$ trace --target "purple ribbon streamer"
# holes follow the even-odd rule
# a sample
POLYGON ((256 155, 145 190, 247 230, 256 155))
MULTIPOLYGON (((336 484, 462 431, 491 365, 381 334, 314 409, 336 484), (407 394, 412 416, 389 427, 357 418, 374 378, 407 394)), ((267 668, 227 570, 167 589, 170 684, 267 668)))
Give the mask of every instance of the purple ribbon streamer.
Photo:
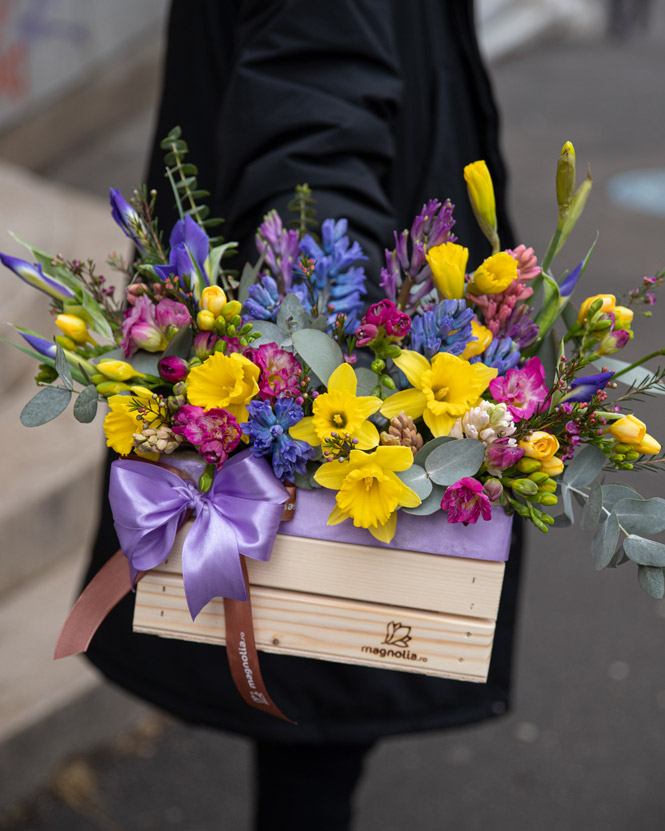
POLYGON ((171 550, 177 530, 189 509, 195 513, 195 519, 183 545, 183 580, 188 607, 193 620, 210 599, 218 597, 248 600, 239 554, 265 561, 269 559, 288 493, 275 476, 268 462, 246 451, 231 458, 215 476, 210 491, 202 494, 194 484, 157 465, 131 460, 114 460, 111 469, 109 499, 121 548, 129 561, 133 583, 138 572, 152 569, 165 560, 171 550))

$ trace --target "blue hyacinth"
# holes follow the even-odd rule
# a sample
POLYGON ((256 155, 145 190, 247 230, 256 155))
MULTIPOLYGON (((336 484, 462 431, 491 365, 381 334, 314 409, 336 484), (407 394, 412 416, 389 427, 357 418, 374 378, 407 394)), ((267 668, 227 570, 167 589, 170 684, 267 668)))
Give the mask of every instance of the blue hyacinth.
POLYGON ((289 428, 299 422, 303 417, 302 407, 293 399, 281 397, 276 400, 274 411, 269 402, 258 400, 251 401, 248 405, 249 421, 241 425, 244 433, 250 437, 250 448, 255 456, 272 456, 271 463, 276 476, 281 480, 292 481, 295 473, 306 474, 306 461, 313 457, 315 449, 306 442, 294 439, 288 433, 289 428))
POLYGON ((264 275, 259 281, 251 286, 248 291, 248 297, 245 303, 245 311, 250 318, 256 320, 266 320, 275 321, 279 307, 281 302, 276 281, 270 275, 264 275))
POLYGON ((475 363, 480 361, 487 366, 498 370, 498 376, 504 376, 508 370, 516 367, 521 357, 518 344, 509 337, 495 338, 481 355, 470 359, 470 363, 475 363))
POLYGON ((445 351, 455 355, 460 355, 464 350, 468 342, 473 338, 471 322, 473 318, 473 311, 467 307, 464 300, 443 300, 430 311, 415 316, 413 320, 410 335, 410 348, 422 354, 429 359, 439 352, 445 351))

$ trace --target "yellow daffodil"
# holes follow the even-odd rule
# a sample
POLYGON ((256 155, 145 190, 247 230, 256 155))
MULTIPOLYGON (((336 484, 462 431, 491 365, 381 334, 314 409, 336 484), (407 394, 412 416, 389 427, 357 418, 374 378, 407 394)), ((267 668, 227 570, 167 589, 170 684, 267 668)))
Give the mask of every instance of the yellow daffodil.
POLYGON ((331 375, 328 382, 328 392, 318 396, 313 403, 313 415, 302 419, 299 423, 290 428, 289 432, 293 438, 306 441, 313 446, 317 446, 333 432, 358 439, 357 446, 361 451, 374 447, 380 442, 377 427, 366 419, 381 407, 381 399, 374 396, 356 396, 357 380, 355 373, 349 364, 343 362, 331 375))
POLYGON ((468 292, 475 295, 499 293, 506 290, 517 277, 517 262, 514 257, 505 252, 499 252, 486 259, 476 270, 468 286, 468 292))
POLYGON ((355 526, 369 529, 373 536, 380 541, 389 542, 394 536, 396 524, 396 510, 400 507, 414 507, 420 504, 420 497, 396 476, 395 472, 407 470, 413 464, 413 455, 409 447, 393 446, 380 446, 372 454, 356 450, 351 451, 348 461, 323 464, 317 471, 314 478, 323 487, 337 490, 336 505, 328 519, 328 525, 338 524, 351 517, 355 526))
POLYGON ((525 440, 520 440, 518 444, 524 451, 525 456, 536 459, 544 463, 552 458, 559 448, 559 443, 557 438, 553 435, 544 431, 531 431, 525 440))
POLYGON ((140 416, 136 410, 136 403, 148 405, 153 400, 151 391, 143 387, 132 387, 132 394, 124 395, 117 394, 112 396, 108 399, 109 411, 105 418, 103 426, 108 446, 121 455, 127 455, 133 451, 133 434, 140 431, 143 420, 147 421, 152 426, 158 426, 161 422, 156 413, 148 413, 146 417, 140 416))
POLYGON ((455 243, 447 242, 429 249, 426 253, 426 258, 431 270, 434 283, 440 296, 444 299, 461 299, 464 294, 465 272, 469 254, 468 249, 455 243))
POLYGON ((644 440, 646 433, 646 424, 633 415, 630 414, 615 421, 607 428, 609 433, 614 437, 617 442, 630 445, 637 445, 644 440))
POLYGON ((598 294, 587 298, 582 302, 578 316, 578 323, 582 324, 586 318, 589 307, 593 301, 599 299, 603 301, 600 310, 603 313, 613 312, 616 305, 616 299, 614 295, 608 294, 598 294))
POLYGON ((380 412, 389 419, 403 411, 414 420, 422 416, 427 426, 435 437, 448 435, 457 418, 461 417, 472 407, 476 405, 480 396, 487 388, 490 382, 498 373, 497 368, 490 368, 479 362, 473 364, 449 353, 442 352, 434 356, 431 362, 417 352, 402 350, 401 355, 393 360, 406 376, 413 388, 398 392, 387 398, 380 412))
POLYGON ((655 455, 661 452, 661 444, 649 434, 646 434, 638 444, 634 445, 634 450, 644 455, 655 455))
POLYGON ((472 334, 476 339, 468 342, 464 350, 459 357, 463 360, 468 360, 473 357, 480 355, 484 352, 493 340, 493 336, 490 329, 480 324, 475 316, 471 322, 472 334))
POLYGON ((227 302, 227 298, 225 293, 221 287, 217 286, 208 286, 201 292, 200 305, 201 309, 211 312, 215 318, 222 313, 223 308, 227 302))
POLYGON ((144 377, 144 374, 134 369, 128 362, 117 360, 100 360, 97 366, 97 371, 112 381, 126 381, 132 378, 139 377, 144 377))
POLYGON ((227 410, 240 422, 248 420, 247 404, 258 393, 258 380, 260 369, 248 359, 238 353, 227 355, 215 352, 200 365, 191 369, 187 378, 187 397, 190 403, 205 409, 220 408, 227 410))
POLYGON ((479 225, 485 236, 494 244, 497 228, 495 198, 492 180, 485 161, 479 160, 464 167, 464 178, 467 185, 468 194, 474 214, 479 225))

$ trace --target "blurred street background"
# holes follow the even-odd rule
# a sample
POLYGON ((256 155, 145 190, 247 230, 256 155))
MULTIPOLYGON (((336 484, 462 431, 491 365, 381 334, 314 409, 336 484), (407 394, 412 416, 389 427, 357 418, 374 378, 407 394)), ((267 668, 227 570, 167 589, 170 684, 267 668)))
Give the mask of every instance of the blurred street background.
MULTIPOLYGON (((514 703, 510 715, 476 727, 387 740, 373 751, 357 801, 357 830, 509 829, 535 831, 655 831, 665 825, 665 601, 653 601, 639 589, 634 566, 596 573, 588 551, 589 538, 578 531, 557 531, 546 536, 529 533, 522 597, 514 703)), ((87 428, 61 418, 57 429, 20 427, 19 410, 33 394, 31 361, 3 344, 0 365, 0 428, 3 438, 2 563, 0 581, 0 827, 17 831, 103 831, 249 829, 251 745, 242 739, 183 726, 111 688, 80 660, 50 661, 54 639, 75 592, 95 519, 98 464, 103 448, 99 421, 87 428)), ((598 245, 577 298, 600 292, 624 293, 665 266, 665 10, 658 0, 522 0, 485 0, 476 4, 480 31, 502 116, 503 149, 511 172, 510 202, 519 240, 544 253, 556 220, 553 173, 562 144, 571 139, 577 151, 578 182, 590 163, 594 183, 590 203, 556 265, 562 270, 578 263, 600 230, 598 245)), ((110 219, 106 196, 111 185, 128 195, 142 177, 158 93, 165 1, 0 0, 0 251, 22 255, 8 230, 48 251, 103 261, 112 250, 125 250, 125 239, 110 219)), ((48 316, 35 295, 7 272, 0 276, 0 318, 48 332, 48 316)), ((662 294, 652 319, 635 321, 636 338, 621 357, 627 359, 664 347, 662 294)), ((665 443, 663 398, 641 408, 651 433, 665 443)), ((663 495, 663 484, 646 473, 629 482, 646 496, 663 495)), ((5 324, 0 336, 13 338, 5 324)))

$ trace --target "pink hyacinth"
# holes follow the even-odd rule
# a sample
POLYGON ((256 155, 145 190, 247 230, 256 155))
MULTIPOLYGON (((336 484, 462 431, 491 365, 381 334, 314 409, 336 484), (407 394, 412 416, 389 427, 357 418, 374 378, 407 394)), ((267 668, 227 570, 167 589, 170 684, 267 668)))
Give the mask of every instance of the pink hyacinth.
POLYGON ((532 279, 540 274, 542 270, 537 264, 537 259, 533 248, 521 244, 512 250, 508 249, 505 252, 509 254, 517 261, 518 277, 519 282, 525 282, 532 279))
POLYGON ((497 377, 490 381, 489 388, 491 395, 497 403, 506 403, 508 410, 516 421, 528 418, 538 411, 548 395, 549 391, 545 381, 545 370, 540 360, 534 356, 520 369, 509 369, 504 377, 497 377))
POLYGON ((488 521, 491 517, 491 506, 490 501, 480 482, 472 477, 464 477, 454 484, 448 487, 441 502, 441 509, 448 512, 448 523, 454 523, 461 522, 466 525, 477 522, 480 517, 488 521))
POLYGON ((299 379, 303 368, 293 354, 280 348, 274 343, 269 343, 246 351, 246 356, 261 369, 259 380, 259 397, 264 400, 274 400, 283 395, 294 397, 299 393, 299 379))

